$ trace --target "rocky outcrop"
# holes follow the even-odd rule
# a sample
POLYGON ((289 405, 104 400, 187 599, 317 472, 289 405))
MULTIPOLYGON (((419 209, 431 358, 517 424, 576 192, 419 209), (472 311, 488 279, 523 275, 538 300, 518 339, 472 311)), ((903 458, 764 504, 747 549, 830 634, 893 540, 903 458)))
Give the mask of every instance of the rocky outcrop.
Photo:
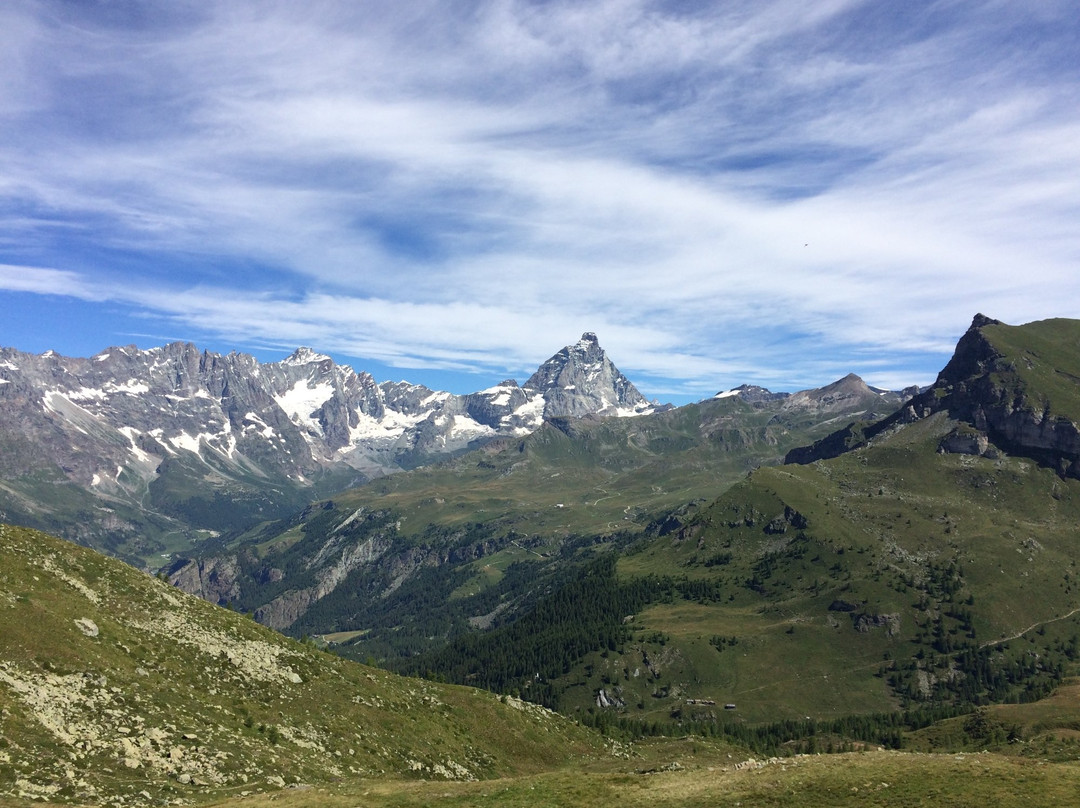
POLYGON ((307 567, 316 569, 317 584, 303 589, 287 591, 254 611, 256 621, 282 631, 289 627, 315 603, 333 592, 354 570, 377 561, 391 547, 391 540, 384 535, 375 535, 358 544, 335 547, 333 541, 319 549, 319 555, 309 563, 307 567))
POLYGON ((853 628, 860 633, 868 633, 873 629, 884 628, 888 637, 893 637, 899 635, 901 626, 901 618, 899 613, 879 614, 852 614, 853 628))
POLYGON ((622 689, 618 687, 614 687, 610 691, 604 688, 599 689, 595 700, 596 706, 602 709, 618 709, 625 708, 626 703, 621 697, 622 689))
POLYGON ((965 454, 979 456, 996 456, 996 452, 990 445, 989 439, 986 434, 971 428, 957 427, 942 439, 939 445, 939 452, 954 454, 965 454))
POLYGON ((189 593, 215 604, 222 605, 229 604, 239 600, 241 593, 239 579, 241 571, 237 555, 224 555, 210 557, 203 559, 183 559, 174 564, 167 572, 168 579, 173 585, 189 593))
POLYGON ((1030 458, 1055 469, 1060 475, 1080 478, 1080 415, 1076 402, 1080 400, 1080 355, 1073 332, 1078 329, 1075 321, 1052 321, 1012 327, 979 314, 958 343, 953 356, 930 388, 912 397, 898 412, 873 424, 849 426, 811 445, 788 452, 786 462, 807 463, 835 456, 867 444, 873 438, 892 429, 943 412, 962 425, 941 441, 941 451, 992 456, 998 450, 1030 458), (1051 363, 1069 363, 1069 367, 1058 367, 1051 363))

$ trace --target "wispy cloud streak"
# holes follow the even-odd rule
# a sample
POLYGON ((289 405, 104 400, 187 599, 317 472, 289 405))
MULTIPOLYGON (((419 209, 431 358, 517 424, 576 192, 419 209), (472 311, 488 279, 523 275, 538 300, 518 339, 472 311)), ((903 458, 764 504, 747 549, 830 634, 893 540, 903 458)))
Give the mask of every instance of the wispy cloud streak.
POLYGON ((16 1, 0 13, 0 51, 0 261, 44 270, 0 272, 0 290, 118 303, 182 329, 285 347, 301 342, 386 364, 516 373, 584 330, 595 330, 622 367, 649 379, 656 390, 691 396, 738 382, 822 383, 853 368, 880 382, 908 371, 925 383, 977 310, 1011 321, 1079 314, 1080 82, 1069 3, 877 3, 861 0, 741 2, 697 6, 636 0, 530 3, 514 0, 445 4, 416 1, 385 8, 368 4, 181 3, 142 17, 135 7, 16 1))

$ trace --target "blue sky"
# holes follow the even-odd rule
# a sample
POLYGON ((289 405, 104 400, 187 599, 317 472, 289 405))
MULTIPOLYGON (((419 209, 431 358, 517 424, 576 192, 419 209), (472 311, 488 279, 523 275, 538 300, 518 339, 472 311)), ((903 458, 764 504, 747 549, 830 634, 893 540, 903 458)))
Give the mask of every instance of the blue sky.
POLYGON ((87 356, 115 344, 157 345, 180 338, 217 351, 241 350, 271 361, 304 344, 375 375, 464 393, 528 374, 556 350, 593 330, 614 361, 648 397, 683 403, 745 382, 789 390, 824 384, 853 371, 886 388, 931 382, 977 311, 1011 323, 1080 314, 1080 9, 1075 2, 884 2, 880 0, 469 2, 352 2, 9 0, 0 7, 0 346, 87 356))

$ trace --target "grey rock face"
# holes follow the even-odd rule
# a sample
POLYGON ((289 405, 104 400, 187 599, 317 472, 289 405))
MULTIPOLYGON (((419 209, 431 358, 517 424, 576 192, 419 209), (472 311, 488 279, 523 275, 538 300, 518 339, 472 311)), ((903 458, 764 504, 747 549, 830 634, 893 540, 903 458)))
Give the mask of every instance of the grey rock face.
POLYGON ((579 417, 589 414, 605 415, 636 415, 651 412, 653 408, 629 381, 613 364, 600 347, 595 333, 586 332, 576 344, 565 348, 546 361, 523 386, 528 391, 536 391, 546 401, 543 414, 546 418, 566 416, 579 417))
MULTIPOLYGON (((501 436, 524 435, 538 428, 547 416, 630 415, 651 411, 648 404, 605 355, 594 335, 588 334, 576 345, 565 348, 545 363, 523 388, 510 379, 488 390, 461 396, 403 382, 382 382, 303 347, 280 362, 262 364, 245 353, 216 354, 179 342, 144 351, 132 346, 112 347, 90 358, 67 358, 51 352, 33 356, 10 348, 0 349, 0 478, 14 485, 10 498, 0 491, 0 516, 20 522, 31 512, 47 513, 59 482, 71 488, 81 514, 91 507, 98 511, 92 523, 67 530, 66 536, 107 549, 125 537, 147 534, 145 519, 155 519, 161 532, 235 529, 299 507, 314 486, 342 488, 501 436)), ((59 512, 30 524, 49 529, 76 521, 59 512)))

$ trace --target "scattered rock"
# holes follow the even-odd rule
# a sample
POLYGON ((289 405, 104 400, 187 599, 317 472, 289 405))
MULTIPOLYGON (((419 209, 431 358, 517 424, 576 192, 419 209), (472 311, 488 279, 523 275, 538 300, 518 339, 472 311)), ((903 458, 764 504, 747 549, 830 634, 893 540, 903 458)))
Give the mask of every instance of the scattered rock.
POLYGON ((83 634, 94 639, 99 636, 99 628, 93 621, 87 618, 79 618, 74 620, 75 624, 83 634))
POLYGON ((857 632, 866 633, 876 628, 885 628, 888 636, 892 637, 900 634, 901 618, 899 613, 892 613, 888 614, 852 614, 853 626, 857 632))

